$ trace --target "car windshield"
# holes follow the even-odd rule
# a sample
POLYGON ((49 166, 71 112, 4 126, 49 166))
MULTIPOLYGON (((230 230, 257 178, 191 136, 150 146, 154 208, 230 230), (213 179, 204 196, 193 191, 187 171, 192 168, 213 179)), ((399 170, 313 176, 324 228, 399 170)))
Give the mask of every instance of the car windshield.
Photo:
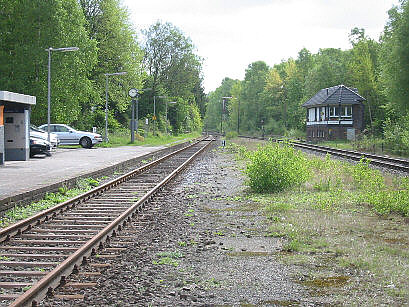
POLYGON ((36 126, 31 124, 30 127, 31 130, 43 133, 46 133, 46 131, 45 131, 40 128, 36 127, 36 126))

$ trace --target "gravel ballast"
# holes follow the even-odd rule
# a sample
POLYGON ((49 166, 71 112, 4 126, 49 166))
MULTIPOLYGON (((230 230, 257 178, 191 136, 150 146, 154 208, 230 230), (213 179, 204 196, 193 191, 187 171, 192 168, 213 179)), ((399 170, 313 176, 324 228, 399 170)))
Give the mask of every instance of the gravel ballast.
MULTIPOLYGON (((127 249, 114 259, 106 260, 98 256, 93 258, 93 262, 110 263, 110 267, 97 270, 103 273, 99 277, 86 278, 76 275, 69 277, 69 281, 77 281, 98 282, 96 287, 73 291, 84 295, 84 300, 64 300, 49 298, 42 302, 42 306, 221 306, 311 306, 322 305, 313 298, 309 298, 308 290, 293 279, 296 268, 279 262, 277 258, 282 251, 283 239, 266 236, 268 225, 261 209, 244 198, 244 178, 234 160, 232 155, 223 153, 223 149, 216 148, 202 155, 173 183, 167 187, 147 207, 138 219, 121 234, 123 240, 130 242, 127 249)), ((69 288, 57 289, 56 294, 73 294, 69 288)), ((82 270, 90 271, 90 267, 82 270)), ((117 244, 114 239, 112 246, 117 244)))

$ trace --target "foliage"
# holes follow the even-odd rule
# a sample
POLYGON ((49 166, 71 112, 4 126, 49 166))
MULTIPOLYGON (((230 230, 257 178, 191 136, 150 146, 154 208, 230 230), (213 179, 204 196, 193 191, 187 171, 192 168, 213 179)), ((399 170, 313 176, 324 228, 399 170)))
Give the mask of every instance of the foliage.
MULTIPOLYGON (((204 122, 204 126, 205 130, 212 131, 221 131, 221 126, 224 122, 224 128, 226 128, 226 122, 224 116, 230 118, 234 112, 230 112, 231 109, 229 107, 230 103, 234 102, 234 99, 227 99, 227 111, 230 113, 222 113, 222 97, 232 97, 234 88, 240 87, 238 86, 239 81, 228 78, 225 78, 220 86, 213 92, 209 93, 208 98, 208 102, 204 122)), ((237 117, 235 117, 236 121, 237 123, 237 117)))
MULTIPOLYGON (((409 92, 409 59, 407 51, 409 40, 409 1, 402 0, 399 5, 392 8, 389 12, 389 20, 379 41, 372 39, 365 34, 365 28, 352 28, 349 36, 351 48, 347 50, 331 48, 322 48, 315 54, 304 48, 300 50, 296 59, 290 58, 269 68, 263 61, 252 62, 247 68, 244 80, 235 80, 233 85, 229 78, 223 80, 221 86, 209 94, 209 101, 204 124, 211 129, 220 131, 222 123, 227 131, 240 130, 241 134, 256 135, 288 135, 290 131, 305 130, 305 109, 300 106, 322 89, 342 84, 352 88, 357 88, 359 93, 366 99, 364 111, 364 126, 363 134, 368 134, 372 137, 378 137, 385 133, 386 138, 391 138, 399 127, 404 122, 403 118, 409 113, 409 105, 407 101, 407 92, 409 92), (226 114, 221 114, 221 100, 222 96, 232 96, 226 114), (397 125, 391 125, 395 121, 397 125)), ((406 136, 400 132, 394 141, 399 150, 406 147, 406 136)), ((406 131, 406 126, 401 128, 406 131)))
POLYGON ((246 166, 246 171, 245 171, 249 178, 249 184, 252 189, 257 192, 278 192, 291 187, 299 185, 307 181, 311 174, 310 173, 307 160, 303 154, 295 149, 291 146, 286 144, 283 145, 275 143, 260 147, 254 152, 249 154, 249 161, 246 166))
POLYGON ((384 138, 386 146, 390 148, 393 153, 401 154, 403 153, 407 155, 409 152, 409 115, 403 116, 394 122, 389 118, 385 121, 384 128, 384 138))
POLYGON ((170 108, 169 116, 171 127, 168 127, 178 132, 198 130, 201 130, 201 117, 204 116, 205 104, 205 96, 203 91, 201 74, 202 68, 202 60, 199 56, 195 54, 195 48, 190 38, 185 36, 180 30, 169 22, 163 23, 158 21, 143 31, 144 37, 143 49, 145 53, 143 63, 149 75, 144 86, 152 89, 141 97, 142 105, 141 111, 143 116, 151 112, 151 102, 155 99, 162 99, 166 100, 157 104, 155 112, 160 122, 160 128, 164 128, 167 125, 166 120, 161 120, 161 114, 165 114, 167 101, 176 101, 178 105, 170 108))
POLYGON ((138 45, 136 33, 131 26, 126 8, 122 7, 120 0, 79 0, 84 15, 87 21, 86 27, 90 38, 95 39, 98 43, 98 64, 89 74, 89 78, 93 82, 96 93, 83 102, 81 111, 83 115, 76 124, 80 128, 86 128, 90 129, 92 125, 102 128, 105 124, 105 114, 104 114, 106 99, 106 86, 108 86, 108 121, 109 129, 115 129, 121 124, 124 126, 128 126, 129 113, 130 105, 127 93, 130 87, 141 88, 142 80, 143 75, 141 71, 142 57, 143 53, 138 45), (127 75, 111 76, 106 77, 104 73, 116 73, 117 72, 126 71, 127 75), (108 77, 108 85, 106 83, 108 77))
MULTIPOLYGON (((77 52, 51 52, 51 121, 70 124, 79 129, 89 130, 93 127, 101 128, 105 126, 105 104, 108 103, 108 126, 110 131, 129 126, 130 112, 130 99, 127 95, 129 88, 153 87, 153 91, 142 93, 139 113, 144 117, 152 118, 153 96, 161 95, 181 98, 187 107, 181 107, 182 113, 172 118, 173 124, 182 118, 183 122, 177 124, 177 131, 201 130, 201 118, 204 114, 206 98, 202 85, 202 59, 196 55, 193 43, 182 32, 172 25, 157 23, 146 31, 144 50, 139 47, 137 33, 130 21, 128 9, 124 7, 121 0, 54 0, 46 1, 0 0, 0 82, 2 89, 37 96, 37 103, 32 110, 31 122, 39 125, 47 122, 47 88, 48 56, 45 49, 51 47, 55 48, 75 46, 80 48, 77 52), (149 73, 145 72, 142 64, 144 57, 146 64, 155 57, 154 65, 146 66, 149 73), (124 75, 104 75, 125 71, 124 75), (155 58, 157 51, 161 51, 160 58, 155 58)), ((158 117, 163 131, 168 124, 165 119, 165 103, 158 104, 158 117)))
POLYGON ((66 53, 60 52, 52 52, 51 71, 51 97, 52 101, 51 120, 55 122, 71 123, 79 118, 81 113, 80 103, 88 98, 93 92, 92 82, 88 78, 88 72, 96 65, 97 45, 95 40, 89 38, 85 26, 86 22, 78 3, 76 0, 53 0, 45 2, 38 0, 29 1, 15 0, 0 0, 0 64, 0 83, 4 90, 37 96, 37 104, 33 107, 31 119, 34 124, 42 124, 46 122, 47 116, 47 89, 48 55, 45 49, 51 47, 56 48, 74 46, 79 47, 79 51, 66 53))
POLYGON ((385 92, 388 99, 388 108, 391 112, 390 116, 396 117, 402 114, 403 116, 407 114, 409 110, 409 106, 407 102, 407 94, 409 91, 409 57, 407 52, 409 41, 409 2, 406 0, 402 0, 400 6, 392 8, 389 12, 389 20, 384 30, 384 33, 381 39, 382 43, 382 66, 383 70, 382 77, 382 81, 385 88, 385 92))

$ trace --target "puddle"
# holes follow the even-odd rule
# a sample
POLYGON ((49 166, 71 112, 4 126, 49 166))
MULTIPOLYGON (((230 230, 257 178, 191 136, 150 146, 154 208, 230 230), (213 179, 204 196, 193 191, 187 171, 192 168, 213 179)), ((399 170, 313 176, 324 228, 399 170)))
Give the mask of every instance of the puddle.
POLYGON ((302 281, 298 282, 300 283, 307 286, 311 286, 323 288, 330 287, 341 287, 345 285, 348 281, 351 278, 348 276, 336 276, 332 277, 326 277, 318 278, 310 280, 302 281))

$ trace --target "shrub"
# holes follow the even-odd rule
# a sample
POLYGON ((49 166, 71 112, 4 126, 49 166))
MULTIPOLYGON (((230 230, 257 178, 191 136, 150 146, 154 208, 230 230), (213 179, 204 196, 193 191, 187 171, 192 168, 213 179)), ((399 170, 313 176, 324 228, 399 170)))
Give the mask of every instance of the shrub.
POLYGON ((232 139, 237 137, 238 135, 236 131, 228 131, 226 134, 226 139, 232 139))
POLYGON ((287 144, 269 144, 262 147, 261 146, 254 152, 248 154, 249 160, 246 166, 246 173, 249 178, 249 185, 255 192, 278 192, 305 182, 310 176, 310 171, 308 161, 302 153, 296 150, 291 146, 287 144))

